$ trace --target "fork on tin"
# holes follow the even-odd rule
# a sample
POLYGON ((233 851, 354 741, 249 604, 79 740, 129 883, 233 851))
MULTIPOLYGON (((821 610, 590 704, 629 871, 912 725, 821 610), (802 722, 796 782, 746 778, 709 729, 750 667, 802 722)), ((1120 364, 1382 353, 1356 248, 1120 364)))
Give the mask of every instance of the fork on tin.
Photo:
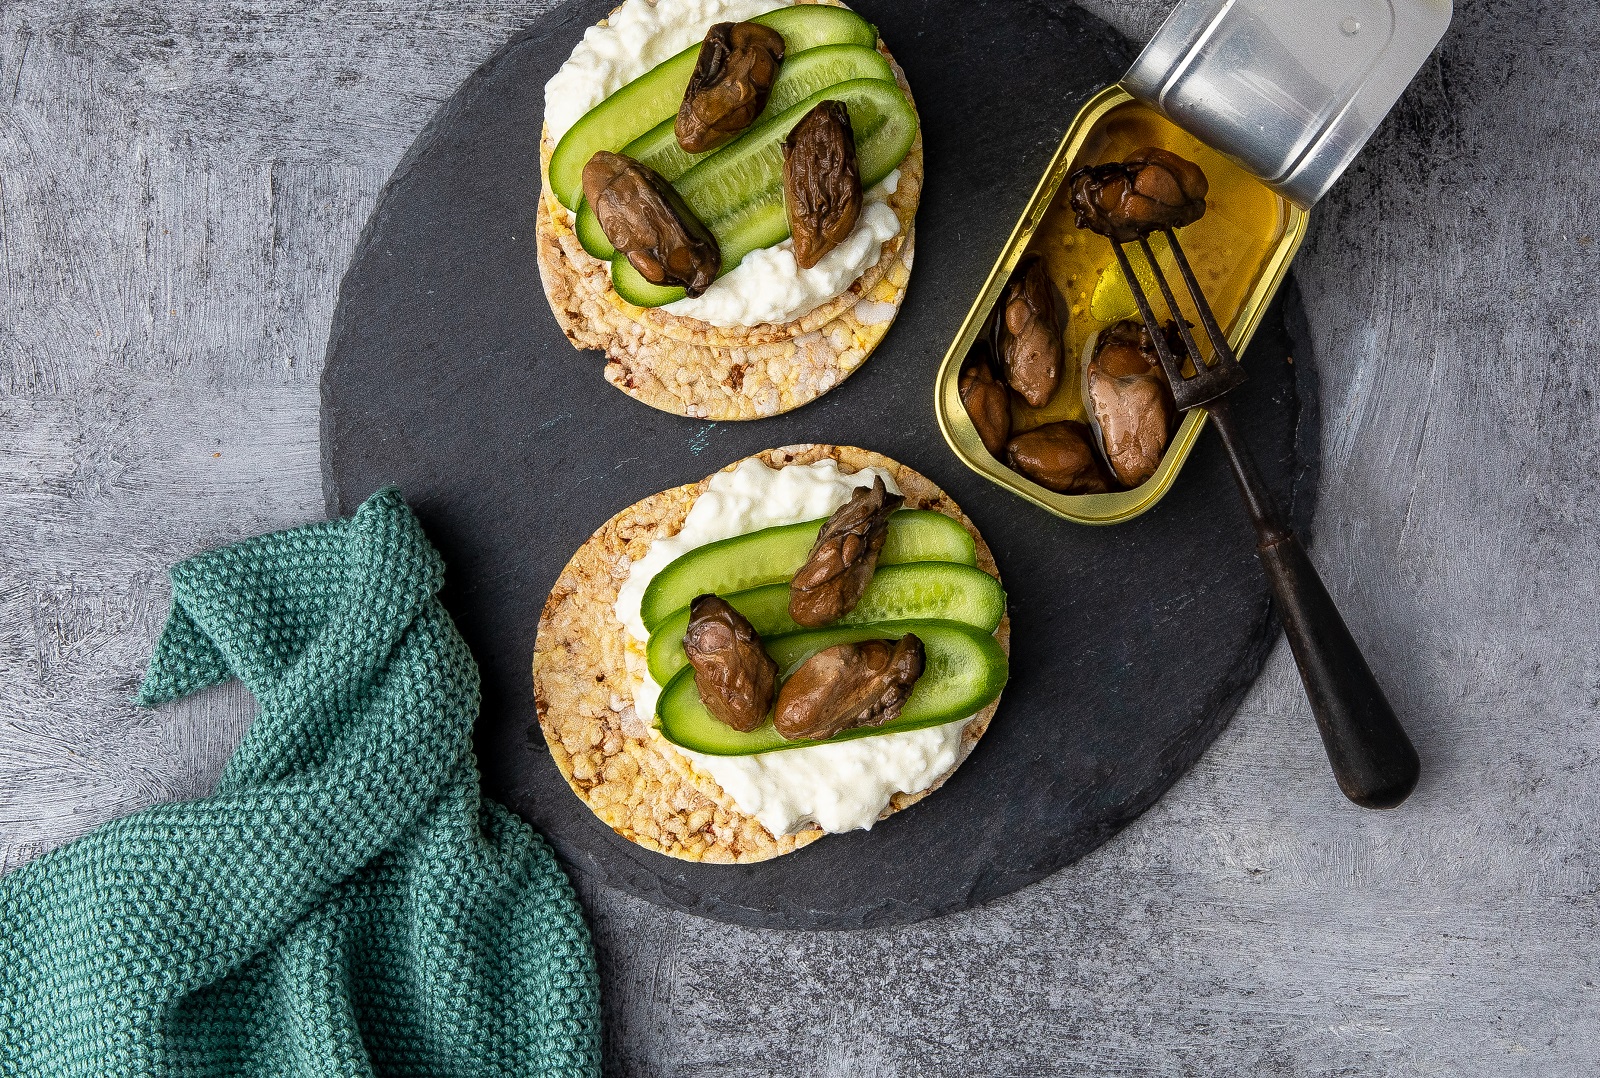
POLYGON ((1227 395, 1245 381, 1246 375, 1219 327, 1172 227, 1162 229, 1213 352, 1207 364, 1145 234, 1136 239, 1181 337, 1186 356, 1174 356, 1122 242, 1111 244, 1171 387, 1179 411, 1204 405, 1218 432, 1257 534, 1258 552, 1336 779, 1345 796, 1362 807, 1391 808, 1407 798, 1419 778, 1418 755, 1297 537, 1285 521, 1242 438, 1227 395))

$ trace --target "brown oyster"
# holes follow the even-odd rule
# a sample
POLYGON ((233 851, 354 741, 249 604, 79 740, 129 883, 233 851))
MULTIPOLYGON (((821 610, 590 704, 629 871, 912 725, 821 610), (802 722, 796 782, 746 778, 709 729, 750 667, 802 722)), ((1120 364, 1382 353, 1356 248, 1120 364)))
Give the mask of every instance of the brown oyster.
POLYGON ((1053 290, 1042 258, 1034 254, 1025 259, 1016 269, 1002 296, 995 329, 996 347, 1004 379, 1030 406, 1041 407, 1047 403, 1060 384, 1063 365, 1063 346, 1053 290))
MULTIPOLYGON (((1154 474, 1177 425, 1178 413, 1153 340, 1140 322, 1125 319, 1101 333, 1085 375, 1086 404, 1093 413, 1106 459, 1119 482, 1130 488, 1138 486, 1154 474)), ((1174 323, 1167 323, 1166 340, 1175 357, 1185 354, 1174 323)))
POLYGON ((878 640, 839 644, 825 649, 808 658, 784 684, 778 698, 774 721, 778 733, 787 739, 826 739, 856 727, 881 725, 897 717, 926 665, 925 648, 918 637, 909 633, 898 641, 878 640))
POLYGON ((986 341, 980 340, 974 346, 959 376, 958 389, 963 406, 988 451, 996 457, 1002 456, 1010 435, 1011 423, 1010 393, 1005 384, 994 377, 992 362, 992 350, 986 341))
POLYGON ((1133 242, 1158 229, 1183 227, 1199 219, 1206 211, 1207 178, 1197 165, 1167 150, 1145 146, 1121 162, 1079 168, 1068 178, 1077 227, 1094 231, 1118 243, 1133 242))
POLYGON ((1093 434, 1085 423, 1073 421, 1062 421, 1044 425, 1012 438, 1006 448, 1007 461, 1012 468, 1049 490, 1066 494, 1106 493, 1110 488, 1106 474, 1093 446, 1093 434))
POLYGON ((690 605, 690 620, 683 641, 702 702, 713 716, 735 730, 748 732, 760 727, 773 703, 778 667, 763 648, 760 638, 749 621, 727 602, 714 594, 700 595, 690 605))
POLYGON ((862 189, 853 131, 845 104, 831 100, 820 103, 795 125, 783 143, 785 208, 793 239, 793 253, 800 268, 811 268, 851 233, 857 222, 862 208, 862 189))
POLYGON ((718 276, 721 259, 717 241, 666 180, 649 167, 620 154, 600 150, 588 161, 583 170, 584 198, 589 202, 608 241, 652 284, 682 286, 690 297, 701 295, 718 276))
POLYGON ((699 154, 720 146, 750 126, 764 110, 784 56, 784 38, 774 30, 754 22, 727 23, 714 24, 704 38, 673 127, 679 145, 686 153, 699 154))
POLYGON ((808 557, 791 582, 789 614, 798 625, 814 628, 829 624, 853 610, 870 583, 879 553, 886 539, 889 516, 905 502, 902 496, 889 493, 881 477, 875 477, 873 486, 857 488, 848 501, 825 522, 808 557))

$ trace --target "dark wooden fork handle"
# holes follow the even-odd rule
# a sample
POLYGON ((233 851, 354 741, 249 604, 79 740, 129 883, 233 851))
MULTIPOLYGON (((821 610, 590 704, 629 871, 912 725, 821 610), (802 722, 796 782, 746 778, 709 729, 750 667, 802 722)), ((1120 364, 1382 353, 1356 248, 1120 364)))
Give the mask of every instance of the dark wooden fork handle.
POLYGON ((1418 755, 1296 535, 1284 524, 1239 434, 1227 398, 1220 398, 1207 405, 1223 443, 1258 535, 1258 554, 1274 593, 1276 608, 1290 645, 1336 779, 1343 793, 1356 804, 1372 808, 1391 808, 1401 803, 1415 787, 1421 770, 1418 755))

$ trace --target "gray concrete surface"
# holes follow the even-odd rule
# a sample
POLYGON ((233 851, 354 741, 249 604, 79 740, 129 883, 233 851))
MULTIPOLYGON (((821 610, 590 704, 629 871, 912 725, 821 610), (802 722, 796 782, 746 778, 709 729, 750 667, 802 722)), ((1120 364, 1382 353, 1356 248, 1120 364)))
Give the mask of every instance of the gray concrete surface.
MULTIPOLYGON (((1600 1070, 1600 849, 1600 661, 1596 657, 1600 452, 1595 165, 1600 158, 1600 12, 1584 1, 1460 4, 1447 40, 1356 167, 1321 209, 1298 265, 1324 382, 1325 468, 1314 553, 1426 759, 1423 786, 1398 813, 1355 810, 1333 788, 1288 656, 1281 646, 1227 734, 1154 810, 1083 863, 992 907, 900 931, 793 936, 714 925, 584 886, 604 965, 609 1072, 620 1075, 1591 1075, 1600 1070)), ((440 99, 545 4, 540 0, 101 0, 0 0, 0 870, 144 804, 207 793, 253 710, 234 686, 146 715, 126 705, 166 611, 165 566, 198 549, 320 516, 316 378, 340 274, 384 180, 440 99)), ((1097 0, 1092 7, 1141 40, 1160 22, 1166 0, 1097 0)))

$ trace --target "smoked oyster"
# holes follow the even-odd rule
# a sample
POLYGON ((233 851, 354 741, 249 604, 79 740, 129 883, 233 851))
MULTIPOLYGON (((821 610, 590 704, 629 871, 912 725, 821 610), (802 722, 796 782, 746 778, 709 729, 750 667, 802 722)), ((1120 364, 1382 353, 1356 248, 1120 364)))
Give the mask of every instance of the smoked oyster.
POLYGON ((1111 489, 1105 470, 1095 451, 1092 433, 1086 424, 1074 421, 1062 421, 1044 425, 1011 438, 1006 448, 1006 460, 1012 468, 1045 488, 1058 493, 1077 494, 1105 493, 1111 489))
POLYGON ((1001 298, 995 328, 996 348, 1005 382, 1033 407, 1043 407, 1055 392, 1062 378, 1063 360, 1062 334, 1051 284, 1042 258, 1033 254, 1019 264, 1001 298))
POLYGON ((905 502, 903 496, 889 493, 881 477, 875 477, 872 487, 861 487, 823 524, 810 554, 791 582, 789 616, 799 625, 810 628, 825 626, 852 611, 871 582, 879 553, 887 537, 889 516, 905 502))
POLYGON ((600 150, 583 168, 584 197, 592 207, 607 239, 651 284, 681 286, 690 297, 701 295, 713 283, 720 269, 721 257, 717 241, 668 182, 648 166, 620 154, 600 150))
POLYGON ((1133 242, 1158 229, 1182 227, 1199 219, 1205 213, 1208 181, 1199 166, 1167 150, 1145 146, 1121 162, 1080 168, 1068 179, 1077 228, 1093 230, 1117 243, 1133 242))
POLYGON ((765 108, 785 53, 784 38, 771 28, 752 22, 714 24, 705 36, 675 121, 674 132, 679 146, 690 155, 706 152, 726 143, 750 126, 765 108))
MULTIPOLYGON (((1129 489, 1141 485, 1155 472, 1177 426, 1179 416, 1152 337, 1140 322, 1125 319, 1100 334, 1085 370, 1085 406, 1094 418, 1094 426, 1106 459, 1118 481, 1129 489)), ((1174 355, 1182 357, 1185 352, 1174 323, 1168 322, 1164 335, 1174 355)))
POLYGON ((761 725, 773 703, 778 667, 763 647, 759 636, 749 621, 730 604, 712 593, 696 597, 690 605, 690 620, 682 642, 703 704, 714 717, 735 730, 749 732, 761 725))
POLYGON ((863 194, 853 130, 846 105, 832 100, 821 102, 796 124, 783 143, 785 208, 791 230, 794 257, 801 268, 811 268, 853 232, 862 210, 863 194))
POLYGON ((1002 457, 1011 431, 1011 413, 1010 392, 1005 384, 996 378, 993 371, 992 351, 987 342, 980 339, 975 345, 959 376, 958 390, 961 401, 984 445, 993 456, 1002 457))
POLYGON ((788 739, 825 739, 856 727, 880 725, 897 717, 926 665, 925 649, 919 637, 909 633, 897 641, 875 640, 840 644, 824 649, 807 659, 784 684, 778 698, 774 721, 778 733, 788 739))

